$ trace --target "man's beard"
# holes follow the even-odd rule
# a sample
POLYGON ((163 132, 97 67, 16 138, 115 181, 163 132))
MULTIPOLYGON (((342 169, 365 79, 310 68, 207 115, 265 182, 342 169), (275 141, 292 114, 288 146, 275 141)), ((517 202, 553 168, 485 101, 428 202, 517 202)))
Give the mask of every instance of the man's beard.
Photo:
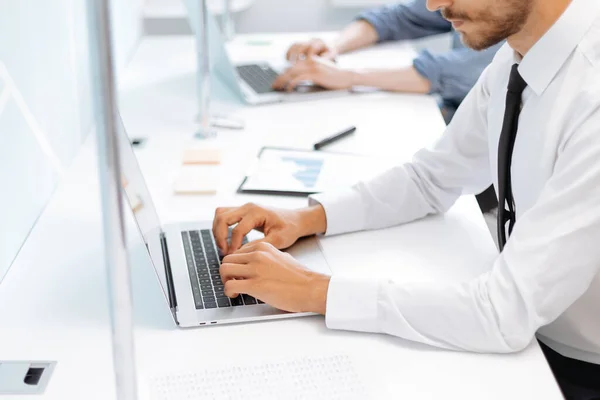
POLYGON ((441 11, 444 18, 452 20, 463 20, 484 27, 478 31, 474 31, 469 33, 464 32, 460 32, 463 43, 467 46, 475 50, 483 50, 495 45, 522 30, 531 12, 532 4, 531 0, 505 0, 505 5, 501 8, 505 10, 504 15, 494 15, 490 10, 482 11, 472 16, 467 13, 461 12, 446 8, 441 11))

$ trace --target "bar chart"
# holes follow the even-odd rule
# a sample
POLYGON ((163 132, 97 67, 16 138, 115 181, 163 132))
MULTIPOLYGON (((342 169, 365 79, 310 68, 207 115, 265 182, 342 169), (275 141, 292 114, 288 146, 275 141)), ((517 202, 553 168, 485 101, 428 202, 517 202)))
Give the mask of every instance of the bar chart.
POLYGON ((302 184, 305 188, 310 189, 315 188, 325 160, 320 159, 291 157, 282 157, 282 162, 287 163, 292 163, 295 167, 296 170, 291 175, 302 184))

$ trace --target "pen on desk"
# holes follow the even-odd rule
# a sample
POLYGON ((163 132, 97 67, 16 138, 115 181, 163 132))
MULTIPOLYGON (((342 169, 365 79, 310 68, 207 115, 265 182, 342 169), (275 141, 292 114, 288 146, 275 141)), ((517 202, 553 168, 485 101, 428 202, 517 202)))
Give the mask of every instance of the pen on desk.
POLYGON ((353 126, 343 131, 320 141, 313 146, 314 150, 319 150, 325 146, 326 146, 351 134, 356 131, 356 127, 353 126))

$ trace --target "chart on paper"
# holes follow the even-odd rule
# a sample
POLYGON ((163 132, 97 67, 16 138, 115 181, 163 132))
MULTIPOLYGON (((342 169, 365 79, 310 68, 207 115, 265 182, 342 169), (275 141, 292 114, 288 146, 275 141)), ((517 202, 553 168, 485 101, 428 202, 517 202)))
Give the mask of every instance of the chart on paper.
POLYGON ((290 174, 307 189, 313 189, 316 185, 324 163, 324 160, 320 159, 315 159, 296 157, 282 157, 283 163, 289 163, 295 170, 290 174))
POLYGON ((266 148, 261 152, 254 171, 248 176, 241 189, 245 191, 312 193, 341 189, 352 185, 361 180, 368 179, 394 164, 390 161, 384 161, 367 157, 346 154, 266 148))

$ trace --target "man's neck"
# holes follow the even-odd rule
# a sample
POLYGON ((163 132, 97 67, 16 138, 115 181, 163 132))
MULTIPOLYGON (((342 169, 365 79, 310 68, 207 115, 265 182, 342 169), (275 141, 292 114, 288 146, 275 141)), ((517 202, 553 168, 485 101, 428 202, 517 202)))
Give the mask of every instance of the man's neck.
POLYGON ((531 13, 525 25, 521 31, 506 39, 511 47, 523 57, 560 17, 569 6, 572 0, 537 0, 534 5, 531 13))

